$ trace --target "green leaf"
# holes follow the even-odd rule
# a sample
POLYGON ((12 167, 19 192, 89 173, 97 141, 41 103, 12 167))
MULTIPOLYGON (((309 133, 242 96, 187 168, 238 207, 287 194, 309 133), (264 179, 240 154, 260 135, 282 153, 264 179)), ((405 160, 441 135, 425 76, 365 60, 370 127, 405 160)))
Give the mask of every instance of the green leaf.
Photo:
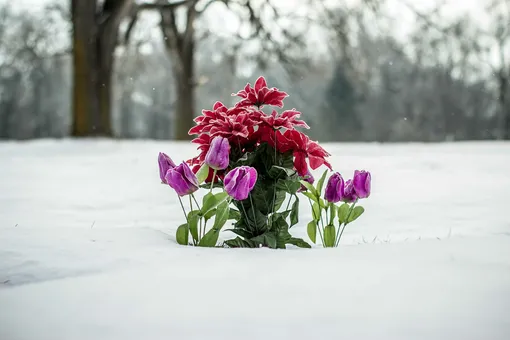
POLYGON ((291 210, 285 210, 287 211, 279 212, 275 213, 270 216, 270 223, 271 225, 275 223, 279 218, 283 218, 284 220, 288 217, 291 212, 291 210))
POLYGON ((315 187, 311 184, 304 180, 301 180, 300 183, 307 188, 308 191, 312 193, 315 197, 319 197, 320 196, 317 191, 315 187))
POLYGON ((233 228, 235 229, 228 229, 225 231, 229 231, 235 233, 235 234, 240 236, 246 239, 249 239, 253 237, 253 235, 244 229, 237 228, 239 229, 233 228))
POLYGON ((200 241, 197 246, 204 247, 215 247, 218 239, 220 230, 212 228, 208 231, 200 241))
POLYGON ((205 215, 206 214, 212 209, 213 209, 225 200, 228 196, 229 195, 225 192, 221 192, 216 194, 213 194, 210 192, 205 195, 203 199, 203 203, 201 211, 201 215, 205 215))
POLYGON ((266 230, 267 230, 267 222, 266 215, 263 214, 258 210, 251 207, 246 211, 247 215, 247 219, 248 227, 252 229, 256 235, 261 233, 266 230))
POLYGON ((235 220, 237 221, 241 219, 241 215, 239 211, 233 208, 230 208, 228 220, 235 220))
MULTIPOLYGON (((213 188, 219 188, 223 189, 223 183, 220 181, 213 183, 213 188)), ((200 184, 199 187, 205 189, 209 190, 211 187, 211 183, 202 183, 204 184, 200 184)), ((219 178, 216 178, 216 182, 218 179, 219 178)))
POLYGON ((286 179, 288 180, 279 179, 277 183, 276 188, 278 190, 280 190, 288 193, 292 195, 294 195, 301 187, 301 183, 297 180, 286 179))
POLYGON ((209 210, 204 216, 204 217, 206 221, 212 218, 216 213, 217 209, 211 209, 213 210, 209 210))
POLYGON ((201 184, 206 180, 209 174, 209 167, 205 162, 200 168, 196 174, 197 180, 198 178, 198 183, 201 184))
POLYGON ((183 245, 188 245, 189 232, 188 231, 188 225, 186 224, 182 224, 177 228, 176 235, 176 240, 178 244, 183 245))
POLYGON ((319 180, 316 187, 317 188, 318 196, 321 196, 323 187, 327 173, 328 170, 325 170, 323 174, 319 180))
POLYGON ((292 207, 290 215, 290 227, 291 227, 297 224, 299 220, 299 200, 297 196, 295 196, 296 199, 292 206, 292 207))
POLYGON ((311 245, 309 244, 305 241, 299 238, 291 238, 286 242, 289 244, 291 244, 301 248, 311 248, 311 245))
POLYGON ((255 161, 261 148, 258 148, 256 151, 252 152, 248 152, 242 155, 236 162, 231 165, 233 165, 232 168, 243 165, 252 166, 255 161))
POLYGON ((312 216, 315 221, 319 221, 321 217, 321 209, 318 203, 314 203, 312 206, 312 216))
POLYGON ((310 239, 314 244, 316 243, 317 225, 316 221, 312 221, 308 223, 307 228, 307 233, 310 239))
POLYGON ((191 234, 196 244, 197 241, 198 243, 198 227, 199 215, 200 211, 196 210, 189 212, 188 217, 188 227, 191 234))
POLYGON ((275 221, 271 226, 271 231, 275 233, 276 239, 276 248, 279 249, 284 249, 286 248, 286 244, 287 242, 291 237, 290 233, 288 232, 289 226, 284 217, 282 216, 275 220, 275 221))
MULTIPOLYGON (((276 200, 274 200, 275 204, 274 205, 274 211, 278 211, 281 207, 283 204, 286 198, 286 193, 283 191, 278 191, 277 189, 276 194, 276 200)), ((272 206, 271 209, 270 211, 272 211, 272 206)), ((270 201, 273 202, 273 200, 270 201)))
MULTIPOLYGON (((244 204, 245 208, 250 207, 253 200, 253 203, 258 210, 264 214, 268 214, 272 211, 273 207, 274 193, 274 182, 267 183, 263 184, 262 181, 258 181, 250 194, 252 200, 248 199, 240 203, 244 204)), ((244 213, 240 207, 238 207, 240 211, 244 213)))
POLYGON ((324 239, 325 247, 334 247, 335 243, 336 235, 336 230, 334 226, 333 225, 329 225, 324 228, 324 239))
POLYGON ((361 206, 356 206, 352 211, 349 217, 347 222, 349 223, 352 222, 362 215, 364 212, 364 208, 361 206))
POLYGON ((322 198, 319 198, 319 202, 320 206, 322 209, 326 209, 328 205, 327 204, 322 198))
POLYGON ((308 198, 315 202, 318 202, 318 198, 310 192, 308 191, 302 191, 301 194, 302 194, 308 198))
POLYGON ((227 201, 223 201, 223 203, 222 203, 218 206, 214 224, 212 228, 218 231, 222 229, 228 219, 229 213, 229 202, 227 201))
POLYGON ((347 220, 347 218, 350 208, 349 204, 345 203, 344 203, 339 207, 338 208, 338 219, 340 224, 345 223, 347 220))
POLYGON ((273 232, 268 232, 253 238, 249 240, 260 245, 268 247, 272 249, 276 249, 277 247, 277 241, 275 236, 273 232))
POLYGON ((269 169, 268 174, 271 179, 281 179, 289 177, 291 177, 297 174, 296 170, 295 170, 291 168, 287 168, 275 165, 274 165, 269 169))
POLYGON ((233 248, 256 248, 257 246, 258 245, 254 242, 250 240, 243 240, 243 239, 239 237, 235 237, 237 238, 225 241, 225 244, 230 247, 233 248))

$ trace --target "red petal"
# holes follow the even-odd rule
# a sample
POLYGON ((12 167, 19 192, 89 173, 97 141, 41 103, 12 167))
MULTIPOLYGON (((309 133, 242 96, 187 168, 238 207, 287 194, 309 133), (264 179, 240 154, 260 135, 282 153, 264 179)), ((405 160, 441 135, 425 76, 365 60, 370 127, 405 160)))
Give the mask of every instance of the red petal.
POLYGON ((305 176, 308 172, 308 167, 306 163, 306 157, 304 153, 302 152, 295 152, 294 154, 295 158, 294 161, 294 165, 297 171, 300 176, 305 176))
POLYGON ((215 111, 221 108, 226 108, 224 104, 219 101, 218 101, 214 104, 213 109, 214 111, 215 109, 215 111))
POLYGON ((267 87, 267 84, 265 78, 262 76, 261 76, 256 80, 254 89, 257 94, 261 88, 267 87))

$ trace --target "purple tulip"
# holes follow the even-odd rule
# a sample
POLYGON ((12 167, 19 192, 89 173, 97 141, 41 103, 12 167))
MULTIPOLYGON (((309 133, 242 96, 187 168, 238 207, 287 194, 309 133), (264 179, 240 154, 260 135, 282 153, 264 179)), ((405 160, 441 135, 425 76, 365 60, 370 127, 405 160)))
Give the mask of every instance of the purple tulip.
POLYGON ((348 180, 345 182, 341 175, 337 172, 332 175, 329 179, 325 191, 325 198, 328 202, 335 203, 341 201, 349 203, 353 202, 358 198, 357 194, 354 189, 352 180, 348 180))
POLYGON ((188 195, 198 190, 199 186, 198 180, 196 176, 185 162, 184 162, 179 165, 175 167, 168 170, 165 177, 167 183, 171 187, 176 191, 179 196, 183 196, 188 195))
POLYGON ((340 199, 344 202, 349 203, 355 202, 358 197, 354 189, 353 182, 352 180, 347 180, 343 189, 342 199, 340 199))
POLYGON ((354 173, 353 182, 353 187, 357 197, 362 198, 367 198, 370 196, 371 186, 371 176, 370 172, 364 170, 358 171, 360 170, 356 170, 354 173))
POLYGON ((159 170, 160 178, 162 183, 167 184, 165 177, 169 169, 174 168, 177 166, 175 164, 169 156, 164 153, 160 152, 158 158, 159 170))
POLYGON ((212 141, 209 149, 206 155, 205 159, 205 163, 211 168, 217 170, 223 170, 227 168, 229 164, 229 159, 230 147, 228 139, 220 136, 216 136, 212 141))
POLYGON ((255 168, 247 166, 241 166, 232 170, 225 176, 224 181, 224 188, 227 193, 236 200, 241 201, 247 199, 250 193, 254 187, 257 180, 257 172, 255 168))
POLYGON ((325 198, 328 202, 335 203, 341 201, 343 197, 344 187, 344 181, 340 173, 336 172, 329 178, 326 186, 325 193, 325 198))

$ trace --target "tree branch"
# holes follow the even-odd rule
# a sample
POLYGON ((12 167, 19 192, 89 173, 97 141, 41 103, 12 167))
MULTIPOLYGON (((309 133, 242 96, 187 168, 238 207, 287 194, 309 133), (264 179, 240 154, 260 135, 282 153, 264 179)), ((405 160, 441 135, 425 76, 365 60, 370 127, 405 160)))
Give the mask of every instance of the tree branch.
POLYGON ((137 5, 137 6, 139 10, 172 10, 183 5, 189 4, 189 3, 195 1, 193 0, 181 0, 174 2, 170 3, 164 2, 148 3, 144 3, 137 5))

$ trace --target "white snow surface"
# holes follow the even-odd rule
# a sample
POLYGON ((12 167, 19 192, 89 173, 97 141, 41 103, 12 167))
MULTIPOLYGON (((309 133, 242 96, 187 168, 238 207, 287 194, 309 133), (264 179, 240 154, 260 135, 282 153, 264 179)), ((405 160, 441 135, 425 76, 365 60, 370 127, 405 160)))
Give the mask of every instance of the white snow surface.
MULTIPOLYGON (((213 249, 186 247, 176 245, 174 233, 184 219, 176 196, 170 188, 160 184, 157 163, 158 151, 166 152, 177 162, 195 156, 194 145, 173 142, 89 140, 44 141, 0 143, 0 340, 213 339, 510 339, 510 199, 510 143, 386 144, 325 144, 335 170, 349 177, 355 169, 366 169, 372 172, 372 196, 363 203, 366 213, 346 229, 340 248, 271 250, 265 249, 213 249)), ((290 230, 293 235, 307 239, 305 227, 312 214, 302 199, 299 224, 290 230)), ((223 232, 222 238, 233 236, 223 232)))

